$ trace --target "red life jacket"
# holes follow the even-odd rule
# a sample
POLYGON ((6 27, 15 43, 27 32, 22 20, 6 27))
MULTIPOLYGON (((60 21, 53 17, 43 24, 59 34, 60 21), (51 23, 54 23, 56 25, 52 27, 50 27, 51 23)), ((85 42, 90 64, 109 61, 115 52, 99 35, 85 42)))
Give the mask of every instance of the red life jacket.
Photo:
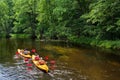
POLYGON ((16 54, 17 55, 20 53, 17 51, 16 54))
POLYGON ((36 61, 40 60, 40 59, 37 55, 35 58, 36 61))

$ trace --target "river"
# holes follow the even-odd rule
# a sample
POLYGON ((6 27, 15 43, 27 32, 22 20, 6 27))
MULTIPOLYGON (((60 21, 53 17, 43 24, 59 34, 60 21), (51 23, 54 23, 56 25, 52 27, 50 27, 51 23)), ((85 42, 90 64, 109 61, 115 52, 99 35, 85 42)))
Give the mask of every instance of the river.
POLYGON ((119 53, 119 51, 108 50, 104 50, 96 48, 86 47, 81 47, 73 46, 72 44, 61 42, 49 42, 36 40, 24 39, 0 39, 0 80, 120 80, 120 56, 113 55, 113 53, 119 53), (34 64, 29 68, 24 62, 22 58, 17 58, 19 59, 14 58, 15 56, 15 54, 18 48, 22 49, 26 48, 31 49, 36 49, 37 53, 42 57, 49 56, 48 64, 51 60, 55 60, 56 63, 55 63, 54 67, 50 68, 52 67, 49 65, 50 69, 50 75, 43 72, 37 69, 34 65, 34 64))

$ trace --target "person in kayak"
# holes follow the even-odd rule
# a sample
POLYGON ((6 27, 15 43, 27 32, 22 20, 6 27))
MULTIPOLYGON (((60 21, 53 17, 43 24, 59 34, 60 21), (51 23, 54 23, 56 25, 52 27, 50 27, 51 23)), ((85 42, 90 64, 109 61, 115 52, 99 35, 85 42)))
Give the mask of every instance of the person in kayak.
POLYGON ((43 65, 47 63, 42 59, 40 59, 39 62, 40 65, 43 65))
POLYGON ((23 54, 28 55, 26 54, 30 54, 30 51, 28 49, 24 49, 23 54))
POLYGON ((39 61, 40 59, 39 55, 35 56, 35 61, 39 61))
POLYGON ((35 61, 38 61, 38 65, 42 65, 46 63, 42 58, 41 56, 40 58, 38 54, 36 57, 35 55, 35 61))

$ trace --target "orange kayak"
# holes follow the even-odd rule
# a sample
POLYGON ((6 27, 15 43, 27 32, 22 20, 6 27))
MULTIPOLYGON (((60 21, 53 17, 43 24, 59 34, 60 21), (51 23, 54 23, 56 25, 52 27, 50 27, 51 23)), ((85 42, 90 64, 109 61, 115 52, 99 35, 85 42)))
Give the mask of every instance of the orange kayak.
POLYGON ((18 53, 22 56, 26 58, 31 58, 31 55, 30 54, 26 54, 22 53, 25 51, 22 49, 18 49, 18 53))
POLYGON ((36 67, 41 70, 47 73, 48 73, 49 69, 47 65, 45 64, 47 63, 41 64, 39 63, 39 59, 37 62, 35 59, 36 56, 34 55, 32 55, 32 60, 36 67))

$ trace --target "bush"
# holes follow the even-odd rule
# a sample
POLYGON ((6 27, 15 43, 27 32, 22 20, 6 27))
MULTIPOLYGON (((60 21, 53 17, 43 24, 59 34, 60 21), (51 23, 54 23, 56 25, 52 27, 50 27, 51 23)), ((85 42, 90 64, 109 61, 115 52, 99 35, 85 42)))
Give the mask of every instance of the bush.
POLYGON ((109 40, 103 40, 92 38, 83 37, 77 38, 73 37, 75 38, 70 40, 70 41, 76 44, 83 45, 89 45, 103 48, 114 49, 120 49, 120 40, 115 41, 109 40))

